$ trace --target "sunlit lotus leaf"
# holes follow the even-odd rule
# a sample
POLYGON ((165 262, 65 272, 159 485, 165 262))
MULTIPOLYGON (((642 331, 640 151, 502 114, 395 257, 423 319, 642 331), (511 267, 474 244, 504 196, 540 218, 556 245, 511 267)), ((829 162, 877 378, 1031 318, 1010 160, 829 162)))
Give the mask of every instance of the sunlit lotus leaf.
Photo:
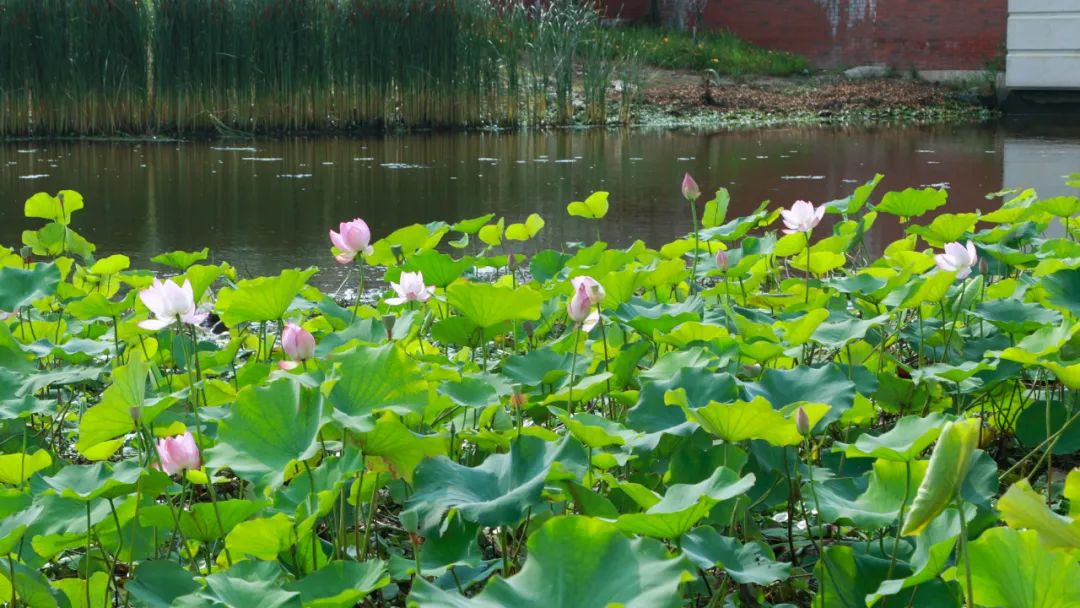
MULTIPOLYGON (((187 538, 204 542, 210 542, 224 537, 239 524, 266 507, 267 503, 247 500, 231 499, 229 500, 218 500, 216 504, 207 502, 194 504, 190 510, 185 510, 179 513, 180 530, 187 538)), ((155 505, 139 509, 140 524, 165 530, 173 530, 176 526, 175 513, 166 505, 155 505)))
POLYGON ((846 215, 852 215, 858 213, 868 201, 870 197, 884 176, 876 173, 874 178, 864 184, 857 187, 852 195, 841 200, 832 202, 827 204, 827 208, 831 209, 835 209, 846 215))
POLYGON ((96 275, 113 275, 130 267, 130 257, 120 254, 115 254, 110 256, 96 260, 93 265, 89 268, 89 272, 96 275))
POLYGON ((471 598, 443 590, 422 579, 418 580, 409 597, 409 607, 442 608, 502 608, 508 606, 519 608, 608 608, 614 606, 629 608, 676 608, 683 604, 678 591, 682 582, 689 578, 685 561, 670 556, 664 546, 657 540, 628 538, 614 524, 583 516, 563 516, 550 519, 528 539, 526 562, 520 572, 509 578, 494 578, 481 593, 471 598))
POLYGON ((1035 530, 1044 545, 1054 549, 1080 549, 1080 520, 1075 520, 1056 514, 1046 506, 1045 498, 1034 491, 1026 479, 1022 479, 1012 485, 999 500, 997 506, 1003 520, 1012 528, 1035 530))
POLYGON ((790 257, 805 250, 808 242, 805 232, 794 232, 796 233, 787 234, 778 239, 771 253, 778 257, 790 257))
POLYGON ((263 386, 251 386, 243 388, 228 413, 218 424, 218 444, 205 451, 208 466, 215 468, 228 467, 242 477, 275 486, 283 481, 285 471, 291 462, 311 457, 317 450, 316 436, 319 428, 322 402, 321 397, 306 390, 302 391, 299 385, 288 379, 280 379, 263 386))
POLYGON ((521 241, 526 241, 535 237, 544 226, 545 222, 539 214, 533 213, 529 215, 524 223, 516 223, 512 224, 506 228, 505 233, 506 238, 510 240, 521 241))
POLYGON ((528 287, 521 286, 516 289, 500 287, 485 283, 477 283, 460 281, 447 287, 447 302, 477 326, 487 329, 507 321, 535 320, 540 318, 540 308, 544 297, 538 292, 528 287))
POLYGON ((899 192, 889 192, 884 195, 880 203, 874 207, 875 211, 887 213, 898 216, 905 219, 920 216, 945 204, 947 199, 947 191, 943 189, 926 188, 922 189, 909 188, 899 192))
POLYGON ((74 190, 60 190, 55 197, 43 192, 36 193, 24 202, 24 215, 28 218, 39 218, 56 222, 61 225, 68 225, 73 212, 84 208, 84 201, 82 195, 74 190))
MULTIPOLYGON (((759 396, 748 402, 738 401, 731 403, 721 403, 711 402, 703 407, 692 409, 684 405, 685 393, 680 395, 678 391, 671 391, 665 397, 666 401, 682 407, 688 419, 698 424, 709 433, 729 442, 738 442, 750 440, 763 440, 778 446, 798 445, 804 438, 797 430, 793 412, 785 415, 772 407, 766 399, 759 396)), ((808 417, 812 428, 823 418, 830 408, 826 404, 816 403, 801 406, 808 417)))
POLYGON ((1080 323, 1072 323, 1068 320, 1064 320, 1061 325, 1041 328, 1021 339, 1015 347, 1011 347, 997 353, 988 353, 988 355, 995 355, 1000 358, 1030 365, 1039 363, 1042 359, 1059 352, 1062 348, 1080 329, 1080 323))
POLYGON ((59 256, 66 253, 76 255, 85 259, 91 256, 96 247, 73 229, 56 222, 52 222, 37 230, 24 230, 22 234, 22 242, 31 248, 35 255, 52 256, 59 256))
MULTIPOLYGON (((809 268, 811 273, 816 276, 821 276, 843 267, 847 261, 846 256, 840 253, 836 253, 828 251, 819 251, 811 250, 809 260, 809 268)), ((804 248, 799 254, 792 258, 789 262, 792 267, 796 269, 803 270, 807 269, 807 252, 804 248)))
POLYGON ((735 581, 741 584, 771 585, 776 582, 786 580, 789 576, 791 565, 785 562, 777 562, 768 546, 763 543, 753 541, 743 544, 737 539, 723 536, 711 526, 701 526, 684 535, 680 544, 684 553, 699 567, 707 570, 717 567, 721 568, 735 581))
POLYGON ((337 372, 338 379, 327 397, 335 409, 352 416, 366 415, 382 410, 390 410, 405 414, 420 410, 426 403, 428 386, 415 361, 407 355, 397 342, 376 347, 362 346, 341 357, 337 372))
POLYGON ((672 358, 674 369, 655 379, 651 378, 642 387, 636 405, 628 411, 627 426, 632 429, 650 433, 662 431, 687 435, 695 427, 690 424, 681 408, 665 405, 665 396, 670 391, 682 390, 686 394, 685 403, 692 408, 702 407, 713 401, 724 403, 736 400, 739 396, 738 386, 734 377, 726 373, 713 373, 700 364, 701 359, 690 358, 697 354, 693 351, 672 358))
POLYGON ((544 403, 566 403, 572 397, 575 403, 585 403, 597 398, 605 392, 612 375, 608 372, 590 375, 577 379, 572 390, 568 386, 557 392, 550 394, 544 399, 544 403))
POLYGON ((905 289, 894 291, 885 299, 883 303, 902 309, 909 309, 928 302, 935 303, 942 300, 956 280, 954 272, 934 272, 928 276, 914 278, 905 289))
POLYGON ((565 467, 581 469, 585 463, 584 449, 575 441, 567 438, 556 445, 531 436, 523 436, 512 443, 508 454, 492 454, 476 467, 466 467, 444 457, 425 460, 416 470, 412 494, 406 502, 400 518, 407 528, 422 531, 436 529, 448 513, 453 511, 466 520, 488 526, 516 524, 524 518, 529 509, 540 505, 542 490, 552 465, 558 461, 565 467))
POLYGON ((392 266, 398 262, 393 252, 394 246, 398 246, 406 258, 421 252, 434 249, 449 230, 449 226, 439 221, 428 225, 414 224, 397 229, 385 237, 372 243, 373 253, 364 257, 366 262, 373 265, 392 266))
POLYGON ((218 265, 195 264, 187 268, 183 276, 191 282, 195 299, 198 303, 212 284, 219 278, 224 276, 234 280, 235 278, 235 269, 225 263, 218 265))
POLYGON ((282 319, 292 302, 310 277, 318 271, 314 267, 306 270, 287 269, 275 277, 262 277, 239 281, 235 289, 223 289, 218 295, 216 306, 224 323, 232 327, 244 322, 276 321, 282 319))
POLYGON ((915 459, 937 439, 944 424, 949 418, 936 411, 925 417, 906 416, 897 421, 891 429, 878 435, 862 433, 853 444, 836 443, 833 451, 842 451, 849 457, 868 457, 900 462, 906 462, 915 459))
POLYGON ((478 238, 487 245, 493 247, 499 246, 502 242, 505 224, 505 219, 501 217, 496 224, 487 224, 478 230, 478 238))
POLYGON ((600 219, 606 216, 609 208, 608 196, 609 192, 599 191, 592 194, 583 201, 577 201, 569 203, 567 207, 568 215, 590 219, 600 219))
POLYGON ((1063 490, 1064 497, 1069 500, 1069 516, 1075 519, 1080 518, 1080 468, 1076 468, 1069 472, 1066 478, 1063 490))
POLYGON ((385 562, 373 559, 364 562, 348 561, 333 561, 301 579, 285 584, 284 590, 299 592, 304 608, 350 608, 362 602, 365 597, 374 591, 390 584, 391 579, 385 562))
POLYGON ((712 228, 720 225, 724 223, 726 218, 730 201, 730 194, 726 188, 721 188, 717 190, 714 198, 706 202, 702 218, 702 228, 712 228))
MULTIPOLYGON (((6 569, 0 573, 0 594, 7 599, 11 599, 13 586, 19 604, 32 608, 54 608, 67 605, 57 600, 66 600, 64 593, 50 586, 50 582, 40 570, 30 567, 20 561, 11 561, 6 569)), ((91 588, 100 588, 102 582, 107 584, 108 576, 104 574, 91 583, 91 588)), ((100 597, 104 600, 106 594, 102 588, 100 597)), ((79 585, 79 589, 85 593, 85 588, 79 585)))
POLYGON ((123 299, 114 302, 98 292, 94 292, 81 299, 68 303, 65 311, 80 320, 88 320, 98 318, 116 318, 131 309, 137 296, 137 292, 129 291, 123 299))
POLYGON ((1059 196, 1051 198, 1040 200, 1033 205, 1033 208, 1050 214, 1059 218, 1068 218, 1073 216, 1080 212, 1080 198, 1073 196, 1059 196))
POLYGON ((284 551, 296 543, 296 532, 292 522, 289 517, 282 513, 277 513, 270 517, 250 520, 238 524, 226 535, 226 547, 237 556, 249 556, 261 560, 274 560, 280 552, 284 551))
POLYGON ((32 453, 17 453, 0 455, 0 482, 8 484, 20 485, 36 473, 49 467, 52 463, 52 458, 46 450, 40 449, 32 453))
POLYGON ((787 344, 795 346, 805 344, 818 327, 831 315, 827 309, 818 308, 811 310, 794 321, 778 321, 774 326, 781 330, 784 340, 787 344))
MULTIPOLYGON (((132 351, 127 364, 116 368, 113 372, 113 382, 104 391, 98 404, 88 409, 81 419, 79 426, 79 433, 76 449, 84 455, 99 445, 119 438, 135 430, 135 422, 132 413, 139 413, 145 401, 147 376, 149 372, 147 365, 138 351, 132 351)), ((111 455, 110 451, 105 454, 98 453, 96 459, 104 459, 111 455)), ((144 420, 147 424, 153 420, 144 420)))
POLYGON ((452 225, 453 230, 467 234, 474 234, 484 225, 488 223, 494 217, 495 213, 489 213, 475 218, 473 218, 459 221, 452 225))
POLYGON ((904 523, 902 535, 915 536, 922 532, 930 522, 948 506, 955 498, 971 464, 974 451, 977 447, 979 435, 979 424, 969 419, 946 423, 931 456, 926 474, 920 486, 904 523))
POLYGON ((929 245, 940 248, 946 243, 959 241, 971 232, 979 218, 978 213, 963 213, 959 214, 942 214, 934 218, 928 226, 911 226, 907 228, 907 232, 921 236, 929 245))
POLYGON ((189 252, 179 250, 157 255, 151 258, 152 262, 164 265, 182 272, 186 270, 191 266, 199 262, 207 260, 209 256, 209 248, 203 248, 202 250, 189 252))
POLYGON ((925 461, 914 461, 910 463, 910 479, 908 475, 907 463, 879 459, 874 462, 865 490, 861 490, 860 486, 845 479, 829 480, 817 485, 817 493, 823 519, 832 522, 849 522, 861 528, 872 529, 887 526, 896 522, 906 494, 908 509, 929 464, 925 461))
POLYGON ((412 484, 415 468, 425 459, 447 454, 447 443, 444 438, 436 436, 425 436, 413 432, 391 414, 386 414, 376 422, 374 428, 363 433, 359 440, 363 453, 368 459, 368 465, 372 470, 389 472, 396 478, 401 478, 412 484))
POLYGON ((578 413, 573 416, 561 415, 559 417, 573 436, 586 446, 595 449, 603 448, 609 446, 618 446, 625 445, 641 434, 630 430, 618 423, 597 415, 588 413, 578 413))
MULTIPOLYGON (((968 545, 974 604, 982 606, 1000 606, 1012 608, 1070 608, 1080 605, 1080 565, 1071 553, 1060 551, 1048 551, 1034 530, 1020 531, 1000 527, 987 530, 968 545)), ((956 581, 966 580, 968 567, 966 561, 960 560, 957 567, 956 581)))
POLYGON ((678 348, 683 348, 695 342, 734 344, 728 329, 720 325, 695 321, 689 321, 679 325, 668 333, 657 336, 657 342, 665 344, 669 344, 678 348))
POLYGON ((744 236, 757 225, 766 225, 772 223, 781 214, 779 209, 768 211, 769 201, 763 201, 754 212, 748 215, 733 219, 719 226, 705 229, 700 232, 700 237, 705 240, 719 239, 725 241, 736 241, 744 236))
POLYGON ((69 578, 51 581, 52 586, 58 589, 64 594, 71 605, 81 607, 86 605, 86 597, 91 597, 92 601, 100 599, 106 607, 112 603, 113 592, 110 588, 110 578, 107 573, 98 571, 92 574, 89 579, 77 578, 69 578))
POLYGON ((13 312, 35 301, 55 293, 61 278, 61 273, 55 264, 39 263, 28 269, 9 267, 0 267, 0 310, 13 312))
POLYGON ((744 494, 753 487, 755 478, 753 474, 740 477, 738 473, 725 467, 718 467, 710 477, 696 484, 673 484, 667 488, 662 499, 651 506, 645 512, 620 515, 615 524, 624 532, 659 538, 678 538, 687 532, 717 504, 744 494))

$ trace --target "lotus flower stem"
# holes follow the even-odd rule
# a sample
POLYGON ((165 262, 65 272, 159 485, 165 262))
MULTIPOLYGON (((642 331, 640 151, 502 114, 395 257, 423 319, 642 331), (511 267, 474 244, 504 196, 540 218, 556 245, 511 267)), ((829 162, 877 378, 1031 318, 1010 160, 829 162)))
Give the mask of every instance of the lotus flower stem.
POLYGON ((911 465, 910 460, 905 462, 905 483, 903 499, 900 508, 898 521, 892 549, 892 553, 888 572, 886 579, 891 579, 896 565, 899 541, 904 523, 905 512, 910 495, 911 473, 911 465))
POLYGON ((575 332, 574 343, 574 347, 572 353, 572 361, 570 373, 570 377, 568 397, 568 411, 571 416, 574 412, 573 389, 575 381, 576 363, 581 334, 582 332, 580 323, 575 325, 574 332, 575 332))
POLYGON ((966 282, 961 284, 961 289, 959 294, 955 301, 956 303, 956 310, 952 324, 949 327, 946 337, 943 355, 943 362, 948 358, 951 340, 953 334, 960 315, 961 307, 967 284, 966 282))
POLYGON ((350 325, 356 320, 363 292, 364 286, 363 256, 357 256, 356 261, 356 266, 358 273, 358 286, 356 298, 352 311, 352 315, 350 325))
POLYGON ((692 296, 696 290, 696 270, 698 259, 699 235, 698 221, 696 207, 696 199, 690 199, 690 205, 691 215, 694 237, 694 244, 689 292, 692 296))
POLYGON ((968 548, 968 536, 966 519, 963 512, 962 500, 958 492, 955 498, 961 529, 959 538, 958 559, 963 559, 965 567, 965 582, 966 586, 965 599, 967 608, 974 608, 973 591, 971 568, 970 556, 968 548))
POLYGON ((373 487, 372 496, 369 505, 369 510, 364 532, 363 545, 363 559, 360 561, 366 561, 368 556, 368 552, 372 528, 374 524, 375 514, 377 509, 378 489, 373 487))
POLYGON ((313 505, 313 509, 312 513, 316 514, 316 519, 313 523, 311 532, 312 542, 312 572, 318 569, 318 537, 316 532, 317 516, 319 509, 318 498, 313 473, 306 459, 302 462, 308 478, 310 493, 313 505))

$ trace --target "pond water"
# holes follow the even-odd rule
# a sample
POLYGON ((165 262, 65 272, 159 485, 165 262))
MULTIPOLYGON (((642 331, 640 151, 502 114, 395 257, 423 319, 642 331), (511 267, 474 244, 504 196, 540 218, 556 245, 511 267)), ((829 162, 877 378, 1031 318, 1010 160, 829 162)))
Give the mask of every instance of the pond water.
MULTIPOLYGON (((597 190, 609 190, 612 208, 600 227, 603 239, 621 246, 639 238, 657 246, 689 231, 690 217, 678 191, 683 172, 693 173, 705 193, 723 185, 733 194, 730 216, 751 210, 762 200, 785 206, 800 198, 818 203, 843 197, 879 172, 887 175, 879 190, 938 185, 949 189, 948 212, 994 207, 983 195, 1006 187, 1033 186, 1046 196, 1063 189, 1063 175, 1080 169, 1080 128, 1057 124, 1000 122, 974 125, 892 128, 790 128, 713 132, 657 130, 575 130, 522 133, 417 134, 366 138, 315 138, 144 143, 80 141, 39 141, 0 143, 0 244, 18 246, 21 230, 35 225, 22 217, 22 202, 35 192, 69 188, 83 192, 87 208, 75 217, 74 227, 98 245, 98 255, 125 253, 142 263, 163 250, 210 248, 215 260, 228 260, 244 275, 277 273, 283 267, 317 265, 324 269, 318 282, 327 286, 344 275, 331 259, 327 231, 341 220, 364 217, 376 238, 408 223, 469 218, 493 211, 513 222, 538 211, 548 223, 536 241, 546 248, 593 237, 594 225, 566 215, 564 206, 597 190)), ((881 220, 869 243, 871 247, 901 236, 902 226, 881 220)))

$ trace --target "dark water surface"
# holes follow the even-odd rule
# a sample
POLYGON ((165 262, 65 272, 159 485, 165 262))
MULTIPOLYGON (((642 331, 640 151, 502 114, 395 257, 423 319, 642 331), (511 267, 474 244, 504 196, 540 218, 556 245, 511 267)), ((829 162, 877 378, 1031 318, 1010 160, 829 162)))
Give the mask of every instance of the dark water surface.
MULTIPOLYGON (((98 256, 124 252, 140 263, 165 250, 210 248, 216 260, 228 260, 244 274, 272 274, 284 267, 315 265, 325 268, 320 282, 327 285, 342 274, 330 256, 327 230, 342 220, 363 217, 377 238, 408 223, 469 218, 493 211, 517 222, 531 212, 539 212, 548 223, 537 239, 541 246, 559 247, 563 242, 592 238, 592 223, 567 216, 564 206, 597 190, 610 191, 611 211, 601 225, 602 238, 621 246, 639 238, 657 246, 689 231, 690 218, 678 191, 683 172, 692 172, 706 193, 722 185, 733 194, 730 216, 751 210, 762 200, 785 206, 800 198, 818 203, 842 197, 880 171, 887 176, 878 191, 933 185, 949 188, 948 212, 993 208, 983 195, 1006 187, 1035 186, 1046 196, 1063 189, 1063 175, 1080 169, 1080 129, 1050 123, 994 124, 896 128, 791 128, 715 132, 631 130, 598 130, 515 133, 422 134, 379 137, 164 143, 124 143, 81 141, 0 142, 0 245, 19 246, 21 230, 38 225, 22 217, 22 202, 36 192, 71 188, 83 193, 87 207, 76 216, 73 226, 98 246, 98 256)), ((902 234, 896 222, 881 221, 871 240, 886 242, 902 234)))

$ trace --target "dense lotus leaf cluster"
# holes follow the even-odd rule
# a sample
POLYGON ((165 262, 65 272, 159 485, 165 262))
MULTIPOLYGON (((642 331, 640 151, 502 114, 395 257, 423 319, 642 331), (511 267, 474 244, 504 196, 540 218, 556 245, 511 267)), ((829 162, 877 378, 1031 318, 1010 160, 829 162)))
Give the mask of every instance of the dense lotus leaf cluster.
MULTIPOLYGON (((25 203, 27 227, 20 249, 0 249, 0 600, 19 606, 533 606, 573 608, 695 606, 1072 606, 1080 603, 1080 471, 1071 469, 1080 445, 1080 320, 1079 198, 1040 199, 1033 190, 996 193, 992 212, 924 214, 946 203, 943 190, 875 193, 880 176, 844 199, 730 217, 724 189, 700 206, 701 190, 689 177, 682 190, 695 231, 655 249, 639 241, 623 249, 596 242, 538 251, 529 243, 545 226, 535 213, 517 224, 493 216, 397 228, 345 221, 329 236, 327 260, 355 266, 362 298, 343 303, 312 285, 315 268, 242 279, 228 263, 209 264, 207 250, 159 254, 150 269, 135 269, 123 254, 98 258, 71 218, 85 205, 77 191, 35 195, 25 203), (875 251, 863 236, 898 217, 906 236, 875 251)), ((600 192, 567 207, 582 222, 600 222, 617 202, 600 192)))

